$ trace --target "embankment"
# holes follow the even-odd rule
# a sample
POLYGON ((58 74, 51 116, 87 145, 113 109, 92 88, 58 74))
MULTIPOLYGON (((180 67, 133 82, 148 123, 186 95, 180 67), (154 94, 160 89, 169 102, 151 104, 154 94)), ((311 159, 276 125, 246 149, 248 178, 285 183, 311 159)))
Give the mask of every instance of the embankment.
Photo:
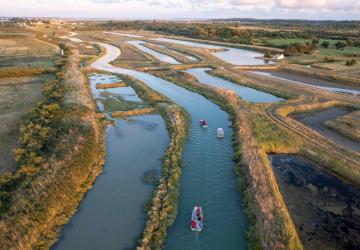
POLYGON ((0 229, 1 233, 0 240, 2 249, 30 249, 49 248, 57 237, 60 227, 66 223, 74 212, 86 191, 90 188, 96 176, 101 172, 104 154, 104 148, 100 126, 95 117, 95 105, 91 97, 90 90, 83 74, 78 68, 80 59, 78 50, 71 48, 66 52, 66 59, 61 71, 57 73, 59 79, 47 83, 44 89, 45 100, 30 112, 21 129, 21 135, 16 154, 18 168, 16 172, 1 177, 0 188, 0 229))
POLYGON ((120 117, 127 116, 142 115, 152 113, 156 110, 153 108, 143 108, 141 109, 134 109, 126 111, 119 111, 113 112, 111 113, 111 117, 120 117))
POLYGON ((128 86, 124 83, 122 82, 118 82, 116 83, 100 84, 96 84, 96 88, 99 89, 117 88, 118 87, 124 87, 128 86))

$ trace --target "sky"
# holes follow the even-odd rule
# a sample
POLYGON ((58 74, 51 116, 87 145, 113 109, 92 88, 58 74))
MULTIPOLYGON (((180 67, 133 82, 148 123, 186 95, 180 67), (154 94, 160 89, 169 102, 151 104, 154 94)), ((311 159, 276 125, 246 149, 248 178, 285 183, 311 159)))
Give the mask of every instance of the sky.
POLYGON ((272 18, 295 19, 309 19, 316 20, 320 19, 349 20, 360 20, 360 0, 0 0, 0 16, 20 16, 43 17, 82 18, 102 18, 125 19, 142 19, 205 18, 257 18, 268 19, 272 18))

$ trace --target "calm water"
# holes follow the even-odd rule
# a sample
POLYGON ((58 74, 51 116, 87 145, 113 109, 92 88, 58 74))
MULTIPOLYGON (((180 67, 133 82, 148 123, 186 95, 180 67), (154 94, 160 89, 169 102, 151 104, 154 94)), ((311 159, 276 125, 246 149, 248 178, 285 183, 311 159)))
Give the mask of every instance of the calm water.
POLYGON ((283 99, 267 93, 251 88, 242 86, 229 81, 219 77, 213 76, 207 73, 206 70, 211 70, 208 68, 194 68, 185 71, 191 74, 197 78, 199 82, 208 85, 216 87, 224 88, 232 90, 240 96, 245 101, 262 103, 282 101, 283 99))
POLYGON ((203 43, 188 41, 181 40, 168 38, 157 38, 153 40, 171 43, 194 47, 204 48, 209 49, 226 49, 226 51, 216 52, 212 52, 215 56, 226 62, 237 65, 253 65, 266 64, 267 62, 262 59, 258 59, 255 57, 261 57, 264 55, 261 53, 249 50, 220 46, 212 45, 203 43))
POLYGON ((303 76, 285 72, 271 71, 253 71, 250 73, 271 77, 278 79, 286 80, 293 83, 298 84, 303 84, 309 86, 316 87, 333 92, 343 93, 356 95, 360 95, 360 87, 352 86, 329 81, 307 76, 303 76))
POLYGON ((146 53, 150 54, 159 60, 167 63, 176 64, 181 64, 180 62, 169 56, 165 54, 160 53, 147 47, 141 44, 145 44, 147 42, 139 41, 130 41, 126 43, 128 43, 136 47, 142 51, 146 53))
POLYGON ((279 187, 293 220, 294 221, 305 249, 360 249, 360 190, 352 185, 321 169, 311 162, 297 155, 271 155, 270 158, 279 187))
MULTIPOLYGON (((169 143, 168 133, 164 121, 160 115, 146 115, 128 118, 127 120, 113 119, 115 124, 108 129, 106 137, 106 160, 102 175, 98 176, 94 185, 80 204, 79 209, 64 228, 60 239, 52 248, 57 250, 122 249, 134 248, 145 224, 145 217, 144 204, 151 199, 154 186, 143 184, 142 179, 148 171, 155 171, 160 175, 162 163, 161 159, 169 143)), ((114 76, 93 74, 89 77, 95 98, 102 91, 95 88, 96 83, 103 83, 116 82, 121 80, 114 76)), ((105 90, 114 92, 115 88, 105 90)))
POLYGON ((115 94, 121 96, 124 100, 129 101, 140 102, 142 101, 138 96, 133 88, 128 86, 129 87, 121 87, 105 89, 96 89, 96 85, 100 83, 100 84, 105 83, 109 83, 122 82, 122 80, 116 76, 101 74, 90 74, 89 77, 90 82, 93 95, 95 99, 100 98, 102 93, 108 93, 115 94))
POLYGON ((146 73, 125 69, 118 68, 108 64, 120 54, 120 49, 107 44, 99 44, 107 49, 107 54, 94 63, 93 67, 111 72, 128 74, 142 81, 155 90, 167 96, 185 108, 192 117, 192 129, 182 158, 184 166, 181 182, 180 206, 176 222, 170 229, 165 245, 165 249, 247 249, 247 242, 245 234, 247 227, 247 220, 243 210, 241 196, 237 189, 236 180, 233 170, 235 164, 231 161, 233 152, 231 140, 232 130, 228 119, 228 115, 217 106, 203 97, 179 87, 174 84, 146 73), (189 227, 191 213, 195 204, 203 207, 205 219, 204 230, 201 234, 194 234, 189 227), (219 126, 225 129, 225 138, 221 140, 216 139, 216 130, 219 126), (209 120, 209 129, 203 129, 199 127, 198 122, 202 118, 209 120))
POLYGON ((195 57, 188 55, 184 53, 182 53, 176 50, 170 48, 164 45, 160 44, 156 44, 157 46, 161 48, 170 50, 171 51, 176 54, 178 54, 187 58, 188 59, 193 60, 191 61, 196 61, 199 60, 195 57))
POLYGON ((134 38, 141 38, 144 36, 138 35, 125 33, 117 32, 104 32, 104 33, 117 35, 129 37, 134 38))

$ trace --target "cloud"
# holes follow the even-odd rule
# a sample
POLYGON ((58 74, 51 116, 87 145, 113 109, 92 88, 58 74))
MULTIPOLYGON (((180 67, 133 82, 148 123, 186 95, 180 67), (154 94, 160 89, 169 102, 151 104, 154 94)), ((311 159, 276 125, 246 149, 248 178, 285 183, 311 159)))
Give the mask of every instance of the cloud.
POLYGON ((0 16, 25 16, 29 15, 38 16, 83 17, 131 18, 135 19, 142 18, 222 18, 231 17, 278 18, 295 18, 318 19, 353 19, 360 20, 360 0, 75 0, 12 0, 10 1, 0 0, 0 16))
MULTIPOLYGON (((199 8, 210 9, 223 8, 221 9, 242 8, 254 8, 271 7, 274 9, 280 9, 287 10, 300 9, 316 11, 331 10, 339 10, 360 11, 360 0, 176 0, 107 0, 84 0, 101 5, 102 4, 119 4, 135 2, 148 5, 153 5, 162 6, 168 8, 178 8, 182 6, 190 6, 198 10, 199 8)), ((51 0, 37 0, 40 1, 46 1, 51 2, 51 0)))

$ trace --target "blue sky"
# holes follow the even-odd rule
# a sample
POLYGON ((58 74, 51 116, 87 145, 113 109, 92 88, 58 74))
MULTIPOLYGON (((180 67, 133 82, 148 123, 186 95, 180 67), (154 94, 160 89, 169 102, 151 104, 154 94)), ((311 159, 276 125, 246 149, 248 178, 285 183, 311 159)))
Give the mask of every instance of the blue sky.
POLYGON ((360 0, 0 0, 0 16, 50 16, 74 18, 107 18, 130 19, 157 19, 180 18, 229 18, 234 17, 243 18, 247 17, 256 18, 288 18, 313 19, 360 20, 360 0))

